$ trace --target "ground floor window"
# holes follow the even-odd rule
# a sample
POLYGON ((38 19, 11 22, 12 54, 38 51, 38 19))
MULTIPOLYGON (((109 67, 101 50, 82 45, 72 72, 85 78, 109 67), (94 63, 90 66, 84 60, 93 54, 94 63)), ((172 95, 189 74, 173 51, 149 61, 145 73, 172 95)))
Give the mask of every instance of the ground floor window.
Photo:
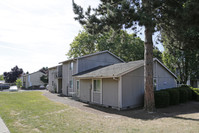
POLYGON ((101 80, 93 80, 93 83, 94 91, 99 92, 101 91, 101 80))
POLYGON ((78 79, 76 82, 77 95, 78 97, 80 93, 80 86, 79 88, 80 84, 78 79))
POLYGON ((72 88, 73 88, 73 80, 70 80, 69 83, 69 87, 72 88))
POLYGON ((79 80, 76 81, 76 87, 78 91, 79 89, 79 80))
POLYGON ((157 89, 157 79, 155 78, 153 78, 153 83, 155 92, 157 89))

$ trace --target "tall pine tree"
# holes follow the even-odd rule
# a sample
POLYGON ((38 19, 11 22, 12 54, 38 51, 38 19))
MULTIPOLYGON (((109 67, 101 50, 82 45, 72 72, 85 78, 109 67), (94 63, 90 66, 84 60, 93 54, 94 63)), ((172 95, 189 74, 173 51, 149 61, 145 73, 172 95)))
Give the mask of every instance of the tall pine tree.
POLYGON ((181 12, 177 10, 170 10, 170 7, 176 6, 178 7, 183 6, 183 3, 191 0, 178 0, 173 2, 173 0, 100 0, 100 3, 97 8, 93 9, 92 10, 90 6, 85 13, 82 7, 73 2, 73 8, 74 12, 77 16, 75 18, 81 25, 85 26, 87 31, 92 34, 96 34, 108 31, 112 28, 115 30, 124 29, 130 29, 134 30, 138 26, 144 26, 145 30, 144 35, 145 33, 145 42, 144 47, 145 45, 144 68, 144 82, 145 86, 144 107, 148 112, 153 112, 155 107, 154 99, 153 80, 153 45, 152 36, 157 28, 161 29, 163 26, 167 26, 171 22, 167 19, 173 19, 167 16, 171 13, 174 14, 174 18, 176 14, 180 14, 181 12))

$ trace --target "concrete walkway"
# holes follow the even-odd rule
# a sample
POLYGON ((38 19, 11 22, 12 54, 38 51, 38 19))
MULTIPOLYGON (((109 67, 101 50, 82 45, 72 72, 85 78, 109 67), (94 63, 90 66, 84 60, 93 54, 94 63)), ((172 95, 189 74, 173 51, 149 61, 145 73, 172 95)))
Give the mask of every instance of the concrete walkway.
POLYGON ((0 133, 10 133, 10 132, 1 118, 0 116, 0 133))

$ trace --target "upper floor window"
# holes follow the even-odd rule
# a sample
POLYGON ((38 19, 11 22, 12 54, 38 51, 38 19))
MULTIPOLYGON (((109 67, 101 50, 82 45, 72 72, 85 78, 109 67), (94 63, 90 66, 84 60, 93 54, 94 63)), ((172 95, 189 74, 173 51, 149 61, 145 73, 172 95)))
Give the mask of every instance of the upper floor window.
POLYGON ((73 62, 70 62, 70 70, 73 70, 73 62))

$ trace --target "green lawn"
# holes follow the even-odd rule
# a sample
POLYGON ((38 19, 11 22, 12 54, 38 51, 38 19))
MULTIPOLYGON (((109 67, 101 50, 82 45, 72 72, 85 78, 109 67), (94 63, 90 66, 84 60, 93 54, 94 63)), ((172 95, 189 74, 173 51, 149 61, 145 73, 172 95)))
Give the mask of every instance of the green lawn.
POLYGON ((11 132, 12 133, 34 133, 38 132, 49 133, 102 133, 100 132, 109 133, 119 133, 148 132, 190 132, 194 133, 199 131, 199 113, 180 115, 176 117, 164 117, 145 120, 143 119, 133 118, 117 115, 113 115, 110 117, 106 117, 100 114, 89 113, 79 109, 68 106, 58 103, 52 102, 42 95, 42 92, 34 91, 30 92, 0 92, 0 115, 5 122, 11 132))

